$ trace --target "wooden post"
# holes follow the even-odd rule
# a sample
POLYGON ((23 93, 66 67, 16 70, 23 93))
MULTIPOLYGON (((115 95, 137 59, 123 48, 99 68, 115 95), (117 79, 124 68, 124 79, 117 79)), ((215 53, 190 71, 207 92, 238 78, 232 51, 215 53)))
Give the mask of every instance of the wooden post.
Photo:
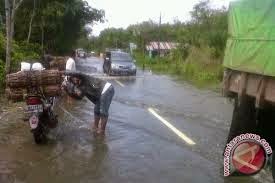
POLYGON ((161 14, 160 12, 159 26, 159 32, 158 45, 158 51, 159 59, 161 54, 160 51, 161 49, 160 48, 161 34, 161 20, 162 22, 161 18, 162 20, 161 14))

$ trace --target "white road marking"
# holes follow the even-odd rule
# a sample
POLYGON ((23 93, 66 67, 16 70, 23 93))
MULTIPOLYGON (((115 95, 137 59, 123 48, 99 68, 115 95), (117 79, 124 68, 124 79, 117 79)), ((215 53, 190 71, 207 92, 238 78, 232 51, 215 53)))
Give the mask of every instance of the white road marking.
POLYGON ((148 111, 152 114, 164 124, 177 135, 188 144, 190 145, 194 145, 196 144, 193 140, 188 137, 183 133, 180 131, 170 123, 159 115, 157 113, 154 109, 150 108, 148 108, 148 111))
POLYGON ((125 85, 119 81, 118 80, 114 80, 122 87, 125 87, 125 85))

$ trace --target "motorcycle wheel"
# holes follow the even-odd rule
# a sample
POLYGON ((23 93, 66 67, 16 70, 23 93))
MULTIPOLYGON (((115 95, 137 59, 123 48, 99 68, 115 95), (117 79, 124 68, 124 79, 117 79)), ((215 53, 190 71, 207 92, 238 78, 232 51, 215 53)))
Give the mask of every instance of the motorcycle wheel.
POLYGON ((42 126, 40 125, 35 129, 33 131, 33 137, 36 144, 45 144, 47 140, 47 138, 44 131, 42 126))

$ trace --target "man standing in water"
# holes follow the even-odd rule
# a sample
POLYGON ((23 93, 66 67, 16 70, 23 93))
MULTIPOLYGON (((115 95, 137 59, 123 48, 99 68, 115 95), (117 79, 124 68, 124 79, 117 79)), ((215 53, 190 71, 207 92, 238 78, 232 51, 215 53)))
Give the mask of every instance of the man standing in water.
POLYGON ((114 95, 114 88, 110 83, 95 77, 89 76, 79 72, 70 72, 66 71, 65 74, 66 76, 70 76, 70 78, 65 87, 68 93, 72 95, 74 97, 78 99, 82 99, 85 96, 93 103, 95 104, 94 111, 94 124, 92 125, 92 129, 96 131, 98 135, 103 135, 105 134, 105 130, 108 119, 109 113, 109 108, 112 101, 112 99, 114 95))

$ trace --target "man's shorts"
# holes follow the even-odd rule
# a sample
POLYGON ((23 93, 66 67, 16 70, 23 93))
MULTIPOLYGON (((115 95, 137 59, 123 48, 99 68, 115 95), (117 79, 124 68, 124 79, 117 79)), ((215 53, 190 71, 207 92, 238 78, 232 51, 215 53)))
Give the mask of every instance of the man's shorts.
POLYGON ((109 113, 108 113, 110 105, 112 101, 112 99, 114 95, 115 91, 114 92, 114 87, 111 85, 101 96, 99 101, 95 104, 94 110, 94 114, 101 117, 108 117, 109 115, 109 113))

